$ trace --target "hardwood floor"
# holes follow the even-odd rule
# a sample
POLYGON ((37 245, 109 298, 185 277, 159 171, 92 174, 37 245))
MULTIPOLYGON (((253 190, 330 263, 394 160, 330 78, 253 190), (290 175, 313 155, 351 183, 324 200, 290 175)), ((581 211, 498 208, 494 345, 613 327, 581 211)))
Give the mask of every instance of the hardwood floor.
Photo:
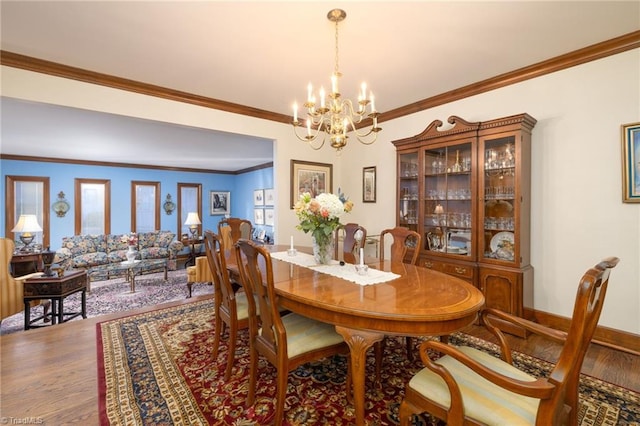
MULTIPOLYGON (((24 419, 31 418, 48 425, 99 425, 98 408, 96 323, 140 312, 157 309, 157 306, 128 312, 72 321, 55 327, 30 330, 0 337, 1 356, 0 361, 0 420, 10 424, 25 423, 24 419)), ((618 351, 597 345, 591 345, 584 364, 583 373, 640 392, 640 356, 618 351)), ((508 336, 514 349, 555 363, 559 352, 558 346, 533 336, 526 340, 508 336)), ((489 340, 494 340, 481 327, 473 326, 465 332, 489 340)), ((171 306, 203 299, 212 296, 200 296, 180 302, 176 302, 162 306, 171 306)))

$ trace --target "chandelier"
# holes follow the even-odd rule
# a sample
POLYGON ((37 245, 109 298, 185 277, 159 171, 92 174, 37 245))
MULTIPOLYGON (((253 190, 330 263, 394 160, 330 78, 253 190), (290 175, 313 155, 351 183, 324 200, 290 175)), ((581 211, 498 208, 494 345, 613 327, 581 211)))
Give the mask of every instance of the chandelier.
POLYGON ((358 141, 366 145, 372 144, 377 138, 377 133, 382 129, 376 125, 379 114, 375 109, 374 97, 371 91, 367 99, 366 88, 366 83, 362 83, 356 110, 351 99, 342 99, 339 89, 339 80, 342 75, 339 71, 338 24, 346 18, 346 11, 339 9, 334 9, 328 12, 327 17, 330 21, 335 23, 335 65, 333 74, 331 78, 331 92, 327 96, 322 86, 319 91, 319 99, 316 99, 311 83, 308 84, 307 99, 303 105, 306 110, 306 120, 304 124, 298 119, 298 105, 294 102, 293 109, 293 121, 294 133, 299 140, 307 142, 314 149, 318 151, 324 144, 328 134, 331 146, 339 152, 347 145, 349 126, 358 141), (356 126, 366 118, 372 119, 372 125, 359 132, 356 126), (306 134, 300 135, 299 128, 306 126, 306 134), (318 136, 323 132, 322 138, 318 136))

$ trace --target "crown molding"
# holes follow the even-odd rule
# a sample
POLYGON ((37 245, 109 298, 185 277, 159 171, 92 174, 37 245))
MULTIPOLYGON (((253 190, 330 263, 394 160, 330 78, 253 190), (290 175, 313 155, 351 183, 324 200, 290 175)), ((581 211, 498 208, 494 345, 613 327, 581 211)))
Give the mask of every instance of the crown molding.
MULTIPOLYGON (((378 122, 384 122, 458 100, 521 82, 640 47, 640 31, 636 31, 534 64, 428 98, 380 114, 378 122)), ((292 122, 291 116, 171 89, 52 62, 7 51, 0 50, 0 64, 7 66, 114 88, 200 106, 287 124, 292 122)))
POLYGON ((68 164, 111 167, 149 169, 168 171, 187 172, 214 174, 238 175, 267 168, 273 167, 273 162, 269 162, 248 168, 234 171, 227 171, 177 167, 127 163, 107 162, 100 161, 82 160, 58 158, 29 156, 6 154, 0 154, 0 160, 30 161, 35 162, 57 163, 68 164))

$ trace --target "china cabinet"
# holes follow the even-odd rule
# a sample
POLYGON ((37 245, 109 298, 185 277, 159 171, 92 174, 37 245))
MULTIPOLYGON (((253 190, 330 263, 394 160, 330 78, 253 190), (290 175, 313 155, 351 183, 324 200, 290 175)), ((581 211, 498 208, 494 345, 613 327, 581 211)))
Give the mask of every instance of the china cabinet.
MULTIPOLYGON (((525 306, 531 307, 533 300, 533 269, 530 264, 530 174, 531 132, 537 121, 526 113, 484 122, 468 122, 457 116, 450 117, 446 126, 440 120, 433 121, 421 134, 393 142, 397 151, 397 199, 398 224, 422 233, 420 265, 465 279, 475 285, 484 293, 487 307, 497 308, 519 316, 525 316, 525 306)), ((523 335, 519 329, 509 329, 513 333, 523 335)))

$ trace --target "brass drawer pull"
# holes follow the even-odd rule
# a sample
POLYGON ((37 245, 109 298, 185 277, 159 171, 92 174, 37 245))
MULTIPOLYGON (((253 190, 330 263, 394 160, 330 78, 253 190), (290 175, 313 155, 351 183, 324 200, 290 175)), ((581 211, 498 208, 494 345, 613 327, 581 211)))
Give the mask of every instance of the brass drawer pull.
POLYGON ((424 267, 428 268, 432 268, 433 267, 433 263, 428 261, 425 261, 424 266, 424 267))
POLYGON ((466 268, 460 267, 455 267, 455 272, 462 275, 467 273, 467 272, 466 268))

